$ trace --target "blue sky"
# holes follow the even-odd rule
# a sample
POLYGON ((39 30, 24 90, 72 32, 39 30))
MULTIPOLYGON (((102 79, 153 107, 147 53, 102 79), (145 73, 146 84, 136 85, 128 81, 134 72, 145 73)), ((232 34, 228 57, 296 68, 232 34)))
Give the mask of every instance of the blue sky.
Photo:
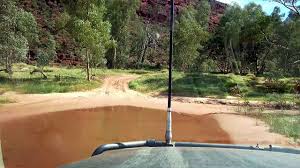
POLYGON ((255 2, 256 4, 260 4, 265 12, 268 14, 271 14, 275 6, 276 8, 276 6, 280 7, 281 11, 281 13, 286 13, 286 17, 288 14, 289 10, 284 7, 280 4, 273 2, 272 2, 268 0, 217 0, 223 2, 224 2, 229 4, 234 3, 234 2, 239 4, 239 5, 243 7, 247 4, 251 2, 255 2))

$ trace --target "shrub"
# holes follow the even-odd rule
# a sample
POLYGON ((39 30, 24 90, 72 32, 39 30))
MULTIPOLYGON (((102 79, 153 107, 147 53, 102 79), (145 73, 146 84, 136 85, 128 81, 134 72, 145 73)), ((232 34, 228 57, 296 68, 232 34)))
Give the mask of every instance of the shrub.
POLYGON ((283 93, 290 92, 291 89, 290 88, 287 84, 286 82, 272 79, 267 79, 265 83, 264 82, 264 87, 266 91, 266 92, 271 93, 283 93))
POLYGON ((280 94, 277 93, 273 93, 267 100, 267 102, 274 105, 275 109, 282 109, 280 110, 286 109, 290 109, 292 108, 292 104, 290 104, 287 100, 282 98, 280 95, 280 94))
POLYGON ((237 83, 229 82, 231 83, 226 83, 225 86, 227 89, 227 91, 230 95, 235 96, 241 95, 242 91, 241 93, 241 89, 237 83))
POLYGON ((300 94, 300 80, 296 81, 296 83, 294 87, 294 91, 298 94, 300 94))
POLYGON ((294 100, 293 98, 293 103, 300 111, 300 95, 295 95, 294 100))
POLYGON ((258 79, 255 75, 251 74, 247 74, 247 76, 249 79, 247 81, 247 86, 254 87, 258 84, 258 79))

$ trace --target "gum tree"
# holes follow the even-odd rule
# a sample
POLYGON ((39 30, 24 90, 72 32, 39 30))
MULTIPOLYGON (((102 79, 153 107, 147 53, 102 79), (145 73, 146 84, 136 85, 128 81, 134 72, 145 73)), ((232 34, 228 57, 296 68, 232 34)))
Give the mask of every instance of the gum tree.
POLYGON ((104 16, 106 12, 105 4, 103 0, 92 0, 88 1, 84 0, 78 0, 76 1, 64 1, 67 7, 68 12, 64 14, 65 26, 67 30, 71 33, 73 37, 79 45, 78 53, 81 55, 86 64, 85 68, 86 70, 87 80, 91 81, 91 68, 107 64, 106 63, 105 54, 108 48, 114 45, 112 43, 110 33, 111 25, 108 21, 104 21, 104 16))
POLYGON ((1 65, 6 67, 2 70, 8 73, 11 78, 13 73, 12 64, 18 62, 26 59, 26 55, 29 49, 29 44, 37 41, 37 24, 34 17, 31 13, 27 12, 22 9, 18 8, 15 1, 0 1, 0 32, 0 55, 1 65))
POLYGON ((208 33, 205 29, 204 26, 199 23, 197 19, 197 10, 192 6, 190 6, 185 9, 184 9, 176 22, 175 34, 174 53, 174 63, 175 67, 181 70, 187 71, 187 70, 191 69, 192 66, 194 66, 195 61, 199 54, 198 50, 203 47, 203 42, 205 42, 208 38, 208 33))
POLYGON ((281 4, 297 15, 300 16, 300 1, 298 0, 273 0, 273 1, 281 4))
POLYGON ((138 28, 133 25, 138 21, 136 11, 139 6, 140 0, 126 0, 128 1, 120 0, 105 0, 107 11, 105 15, 105 19, 111 23, 111 35, 115 42, 112 48, 107 52, 106 57, 108 62, 107 63, 108 67, 110 68, 125 67, 128 60, 130 54, 130 50, 133 48, 132 44, 136 39, 132 40, 131 31, 138 31, 141 27, 138 28))

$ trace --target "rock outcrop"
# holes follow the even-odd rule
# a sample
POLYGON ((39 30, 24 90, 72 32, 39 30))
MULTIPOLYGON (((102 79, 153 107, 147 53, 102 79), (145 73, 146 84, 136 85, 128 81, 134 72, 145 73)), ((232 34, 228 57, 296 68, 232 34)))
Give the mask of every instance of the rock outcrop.
POLYGON ((226 9, 228 6, 229 5, 215 0, 210 0, 211 10, 211 12, 209 24, 210 30, 214 30, 219 23, 221 18, 224 14, 226 9))
MULTIPOLYGON (((142 0, 140 8, 137 12, 137 14, 145 19, 146 21, 151 22, 157 22, 162 23, 167 21, 168 19, 169 14, 170 10, 170 0, 142 0)), ((214 0, 209 0, 211 7, 211 14, 209 23, 210 27, 210 30, 213 30, 218 24, 222 15, 223 15, 228 5, 218 1, 214 0)), ((175 10, 178 15, 182 9, 186 6, 192 3, 196 3, 196 0, 175 0, 175 10)))

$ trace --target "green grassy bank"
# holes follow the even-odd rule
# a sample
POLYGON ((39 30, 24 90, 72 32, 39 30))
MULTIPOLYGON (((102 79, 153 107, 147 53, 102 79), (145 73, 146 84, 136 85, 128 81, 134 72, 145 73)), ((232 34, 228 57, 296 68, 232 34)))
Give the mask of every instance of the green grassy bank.
MULTIPOLYGON (((296 82, 300 78, 282 78, 272 79, 265 77, 257 77, 250 75, 243 76, 231 74, 221 74, 199 73, 192 73, 174 72, 173 85, 173 91, 174 95, 180 96, 199 97, 208 97, 225 98, 228 96, 234 96, 243 98, 247 100, 276 101, 276 100, 289 101, 293 101, 297 98, 294 89, 296 82)), ((151 93, 166 94, 167 90, 168 74, 166 71, 157 72, 148 74, 142 76, 136 80, 131 82, 129 86, 132 89, 145 93, 151 93)))

